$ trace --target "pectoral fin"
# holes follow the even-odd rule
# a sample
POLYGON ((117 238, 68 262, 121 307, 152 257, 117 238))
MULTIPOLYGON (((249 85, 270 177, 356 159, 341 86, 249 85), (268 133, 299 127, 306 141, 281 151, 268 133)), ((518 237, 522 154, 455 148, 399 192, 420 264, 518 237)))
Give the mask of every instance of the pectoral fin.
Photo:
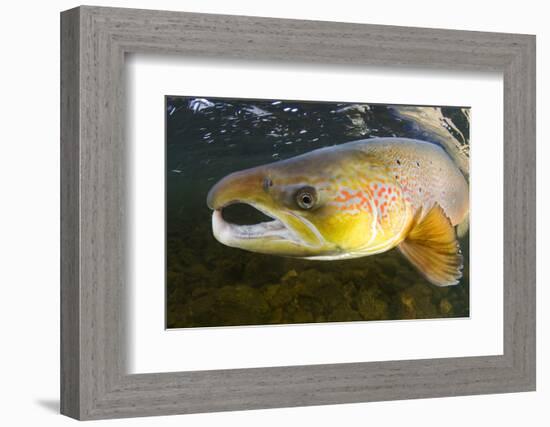
POLYGON ((399 249, 412 264, 432 283, 438 286, 447 286, 457 284, 462 276, 463 259, 460 250, 455 231, 449 219, 439 205, 435 204, 425 217, 421 218, 420 212, 417 214, 407 238, 399 245, 399 249))

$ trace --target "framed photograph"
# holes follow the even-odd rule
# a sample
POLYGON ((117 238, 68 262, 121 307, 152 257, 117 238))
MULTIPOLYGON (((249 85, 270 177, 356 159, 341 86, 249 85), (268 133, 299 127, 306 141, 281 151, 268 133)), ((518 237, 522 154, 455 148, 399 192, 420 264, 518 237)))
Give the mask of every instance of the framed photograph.
POLYGON ((460 317, 469 317, 469 107, 406 106, 302 101, 166 96, 166 327, 177 328, 460 317))
POLYGON ((61 412, 81 420, 526 391, 535 390, 535 36, 97 7, 82 7, 61 13, 61 161, 62 167, 61 412))

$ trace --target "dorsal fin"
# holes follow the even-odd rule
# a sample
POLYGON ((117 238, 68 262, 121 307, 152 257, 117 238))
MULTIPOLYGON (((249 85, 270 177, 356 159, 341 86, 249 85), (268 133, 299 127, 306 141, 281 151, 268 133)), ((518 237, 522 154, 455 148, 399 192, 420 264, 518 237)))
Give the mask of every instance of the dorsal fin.
POLYGON ((405 240, 399 245, 399 249, 412 264, 432 283, 438 286, 447 286, 457 284, 462 276, 463 259, 453 226, 441 207, 436 203, 422 219, 420 210, 416 215, 410 230, 405 240))

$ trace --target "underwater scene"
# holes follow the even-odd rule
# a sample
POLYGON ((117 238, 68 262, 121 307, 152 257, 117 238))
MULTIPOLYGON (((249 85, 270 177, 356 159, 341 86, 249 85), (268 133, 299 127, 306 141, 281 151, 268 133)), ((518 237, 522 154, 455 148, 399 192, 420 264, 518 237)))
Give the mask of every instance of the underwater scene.
POLYGON ((179 328, 469 317, 469 187, 470 107, 414 106, 357 103, 174 96, 166 96, 166 328, 179 328))

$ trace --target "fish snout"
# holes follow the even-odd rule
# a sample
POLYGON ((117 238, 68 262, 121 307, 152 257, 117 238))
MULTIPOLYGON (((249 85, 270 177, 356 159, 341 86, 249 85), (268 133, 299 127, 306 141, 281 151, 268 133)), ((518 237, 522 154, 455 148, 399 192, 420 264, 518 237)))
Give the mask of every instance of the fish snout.
POLYGON ((214 185, 208 193, 206 201, 209 208, 213 210, 219 210, 233 203, 242 202, 251 202, 260 200, 263 195, 263 188, 262 184, 264 180, 262 172, 258 170, 254 169, 233 173, 223 178, 214 185))
POLYGON ((213 210, 217 210, 218 209, 216 201, 216 196, 218 192, 218 188, 221 181, 217 183, 208 191, 206 202, 208 207, 213 210))

